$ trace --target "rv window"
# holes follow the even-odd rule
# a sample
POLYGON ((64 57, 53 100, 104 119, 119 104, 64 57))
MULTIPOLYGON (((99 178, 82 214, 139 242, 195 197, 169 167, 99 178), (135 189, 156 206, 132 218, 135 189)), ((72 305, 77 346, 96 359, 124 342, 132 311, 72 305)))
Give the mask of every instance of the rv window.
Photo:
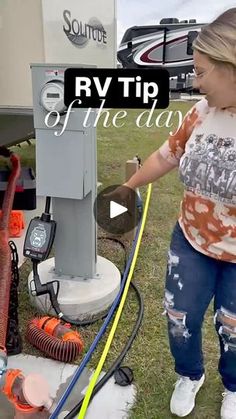
POLYGON ((179 23, 179 19, 175 18, 163 18, 160 20, 160 24, 174 24, 179 23))
POLYGON ((188 32, 187 41, 187 55, 193 55, 193 51, 192 44, 194 40, 198 35, 198 31, 190 31, 188 32))
POLYGON ((145 27, 139 27, 133 28, 132 33, 132 38, 136 37, 150 34, 155 33, 156 33, 158 29, 158 31, 163 30, 163 28, 162 27, 154 26, 147 27, 143 26, 145 27))

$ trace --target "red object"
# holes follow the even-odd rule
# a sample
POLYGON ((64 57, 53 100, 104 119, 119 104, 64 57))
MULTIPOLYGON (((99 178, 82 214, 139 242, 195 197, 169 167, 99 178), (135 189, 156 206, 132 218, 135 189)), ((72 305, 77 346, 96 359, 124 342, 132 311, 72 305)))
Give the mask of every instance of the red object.
POLYGON ((19 185, 17 185, 16 188, 15 192, 24 192, 24 187, 23 187, 19 185))
MULTIPOLYGON (((12 210, 10 214, 8 229, 9 237, 13 238, 14 237, 21 237, 24 227, 25 229, 25 224, 24 215, 23 211, 19 210, 12 210)), ((2 213, 1 209, 0 212, 0 216, 1 218, 2 213)))

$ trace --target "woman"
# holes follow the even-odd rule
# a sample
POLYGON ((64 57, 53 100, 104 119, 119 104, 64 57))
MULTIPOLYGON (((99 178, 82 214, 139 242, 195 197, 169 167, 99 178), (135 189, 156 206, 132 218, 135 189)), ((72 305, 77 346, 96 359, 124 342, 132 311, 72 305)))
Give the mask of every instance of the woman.
POLYGON ((171 412, 180 417, 187 416, 194 408, 196 395, 205 380, 202 349, 201 330, 204 315, 210 302, 214 296, 215 325, 219 338, 221 353, 219 363, 219 369, 225 389, 221 410, 221 419, 236 419, 236 35, 236 8, 231 8, 221 15, 211 24, 204 26, 193 44, 194 51, 195 85, 206 96, 188 112, 179 130, 148 158, 142 167, 125 185, 132 189, 152 182, 179 165, 180 180, 184 183, 184 192, 179 219, 174 229, 170 246, 166 279, 165 308, 168 321, 170 348, 175 361, 175 370, 179 375, 170 403, 171 412))

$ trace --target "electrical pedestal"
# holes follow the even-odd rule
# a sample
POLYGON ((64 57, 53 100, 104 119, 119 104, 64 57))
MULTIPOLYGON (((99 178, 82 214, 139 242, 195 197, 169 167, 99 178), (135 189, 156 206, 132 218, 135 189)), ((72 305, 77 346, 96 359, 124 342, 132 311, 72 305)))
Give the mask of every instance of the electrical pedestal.
MULTIPOLYGON (((58 279, 60 283, 60 291, 58 297, 58 301, 64 314, 76 318, 85 318, 104 313, 114 300, 120 288, 120 272, 114 264, 105 258, 97 256, 97 231, 93 208, 97 192, 96 132, 94 125, 95 111, 90 112, 90 126, 86 128, 83 124, 87 109, 74 107, 68 116, 64 103, 64 75, 65 69, 73 65, 47 64, 32 64, 34 123, 36 134, 36 175, 37 195, 52 197, 52 215, 57 224, 55 243, 55 257, 40 263, 38 267, 40 279, 43 284, 58 279), (66 123, 66 129, 62 130, 66 123)), ((47 296, 34 297, 30 297, 36 306, 44 312, 50 305, 47 296)), ((29 284, 32 280, 32 272, 29 277, 29 284)))

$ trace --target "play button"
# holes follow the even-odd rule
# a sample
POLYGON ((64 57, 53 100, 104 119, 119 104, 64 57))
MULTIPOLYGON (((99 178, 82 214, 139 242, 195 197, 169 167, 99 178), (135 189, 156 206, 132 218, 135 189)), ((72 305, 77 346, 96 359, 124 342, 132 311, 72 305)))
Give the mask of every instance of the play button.
POLYGON ((137 204, 140 203, 140 199, 134 190, 122 185, 112 185, 102 190, 97 196, 94 206, 94 215, 99 226, 106 231, 112 234, 121 235, 135 228, 140 218, 140 209, 137 204))
POLYGON ((129 210, 127 208, 113 201, 110 201, 110 217, 111 219, 116 217, 124 213, 129 210))

